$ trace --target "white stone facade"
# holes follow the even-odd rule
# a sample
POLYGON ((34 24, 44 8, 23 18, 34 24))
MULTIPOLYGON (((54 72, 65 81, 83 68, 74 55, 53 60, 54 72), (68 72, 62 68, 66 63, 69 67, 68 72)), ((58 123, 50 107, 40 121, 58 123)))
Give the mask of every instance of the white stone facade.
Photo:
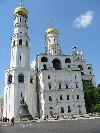
POLYGON ((11 119, 13 116, 16 117, 19 108, 20 102, 22 97, 24 97, 26 102, 28 105, 29 110, 33 117, 39 117, 44 118, 48 115, 49 116, 64 116, 73 114, 77 114, 81 113, 82 114, 86 113, 85 103, 83 91, 83 80, 92 80, 93 85, 95 86, 95 77, 93 73, 93 69, 91 64, 87 64, 84 58, 83 52, 79 53, 77 52, 77 48, 73 46, 73 50, 71 55, 63 55, 61 49, 59 38, 59 32, 55 28, 51 27, 47 30, 46 29, 45 40, 46 44, 45 51, 44 53, 38 54, 34 62, 34 68, 30 68, 30 51, 29 44, 30 40, 28 36, 28 26, 27 24, 28 20, 28 16, 24 16, 27 14, 25 7, 23 11, 22 8, 23 8, 21 4, 20 9, 16 11, 14 17, 14 33, 12 37, 11 50, 11 57, 10 68, 6 70, 5 71, 5 76, 4 99, 4 105, 3 116, 11 119), (22 10, 22 12, 20 14, 20 10, 22 10))
POLYGON ((11 119, 12 117, 16 117, 18 112, 21 99, 24 97, 25 101, 28 105, 29 112, 30 112, 33 117, 35 117, 37 112, 37 108, 36 89, 36 77, 35 73, 31 67, 30 69, 30 53, 29 42, 30 40, 28 34, 28 28, 27 24, 28 18, 25 13, 27 13, 26 9, 21 6, 14 10, 18 13, 14 14, 14 33, 12 37, 11 48, 11 56, 10 69, 5 70, 5 78, 4 97, 4 107, 3 116, 11 119))

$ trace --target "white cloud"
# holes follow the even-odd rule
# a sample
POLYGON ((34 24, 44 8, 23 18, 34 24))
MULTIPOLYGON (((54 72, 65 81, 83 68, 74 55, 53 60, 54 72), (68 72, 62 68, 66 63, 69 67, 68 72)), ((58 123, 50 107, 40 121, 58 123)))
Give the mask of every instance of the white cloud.
POLYGON ((35 58, 31 63, 30 66, 31 68, 35 69, 36 62, 35 58))
POLYGON ((85 14, 83 14, 76 18, 73 23, 73 27, 74 26, 78 28, 82 28, 80 27, 84 28, 88 27, 92 22, 93 18, 93 11, 89 11, 85 12, 85 14))

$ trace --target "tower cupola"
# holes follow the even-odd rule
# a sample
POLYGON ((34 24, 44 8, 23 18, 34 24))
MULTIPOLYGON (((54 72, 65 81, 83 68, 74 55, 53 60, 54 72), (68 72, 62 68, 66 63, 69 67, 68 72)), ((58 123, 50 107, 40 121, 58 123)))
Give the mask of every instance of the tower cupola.
POLYGON ((46 30, 46 35, 48 35, 50 33, 54 33, 59 34, 57 29, 56 29, 52 27, 50 27, 50 28, 46 30))
POLYGON ((22 15, 22 16, 27 18, 28 16, 28 12, 22 5, 22 0, 20 3, 20 6, 16 8, 14 12, 14 16, 18 15, 22 15))
POLYGON ((51 26, 51 27, 46 30, 45 37, 46 45, 45 49, 45 53, 49 55, 61 55, 62 54, 61 47, 59 41, 59 33, 57 29, 51 26))

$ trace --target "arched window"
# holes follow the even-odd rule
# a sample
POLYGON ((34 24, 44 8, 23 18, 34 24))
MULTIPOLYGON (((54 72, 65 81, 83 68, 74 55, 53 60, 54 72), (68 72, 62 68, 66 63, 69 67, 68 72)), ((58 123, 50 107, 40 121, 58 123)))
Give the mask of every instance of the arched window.
POLYGON ((20 56, 20 61, 21 59, 21 54, 20 56))
POLYGON ((81 70, 81 75, 84 75, 83 68, 84 67, 80 64, 79 66, 78 64, 78 68, 81 70))
POLYGON ((21 93, 21 98, 22 96, 22 91, 21 93))
POLYGON ((59 89, 61 89, 61 84, 59 84, 59 89))
POLYGON ((66 58, 65 61, 65 63, 71 63, 71 59, 70 58, 66 58))
POLYGON ((69 100, 69 95, 67 95, 67 100, 69 100))
POLYGON ((48 75, 48 79, 50 79, 50 75, 48 75))
POLYGON ((65 108, 61 107, 61 113, 64 113, 64 109, 65 108))
POLYGON ((18 77, 18 83, 24 83, 24 75, 23 74, 19 74, 18 77))
POLYGON ((68 89, 68 85, 66 83, 66 89, 68 89))
POLYGON ((52 97, 50 95, 49 97, 49 101, 52 101, 52 97))
POLYGON ((22 39, 19 40, 19 45, 22 45, 22 39))
POLYGON ((71 109, 69 105, 68 107, 68 113, 72 112, 71 111, 71 109))
POLYGON ((61 63, 59 59, 55 59, 51 62, 53 63, 53 68, 55 68, 55 70, 61 70, 61 63))
POLYGON ((48 62, 48 61, 47 57, 42 57, 41 60, 41 62, 48 62))
POLYGON ((12 82, 12 75, 10 73, 8 76, 8 84, 11 84, 12 82))
POLYGON ((33 78, 34 77, 30 76, 30 83, 33 84, 33 78))
POLYGON ((13 42, 13 46, 15 46, 15 39, 13 42))
POLYGON ((47 70, 47 67, 45 63, 43 66, 43 70, 47 70))
POLYGON ((61 94, 60 96, 60 100, 63 100, 63 98, 61 94))
POLYGON ((21 23, 21 19, 20 17, 20 21, 21 23))
POLYGON ((82 65, 78 65, 78 68, 80 68, 80 70, 83 70, 83 66, 82 65))
POLYGON ((90 69, 91 69, 91 65, 90 67, 87 68, 90 69))
POLYGON ((51 89, 51 84, 48 84, 49 89, 51 89))

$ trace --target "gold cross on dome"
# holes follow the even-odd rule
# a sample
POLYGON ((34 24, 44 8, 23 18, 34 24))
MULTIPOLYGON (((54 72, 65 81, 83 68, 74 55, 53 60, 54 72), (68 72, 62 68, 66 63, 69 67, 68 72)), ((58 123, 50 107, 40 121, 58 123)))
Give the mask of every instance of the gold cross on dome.
POLYGON ((20 0, 20 6, 22 6, 22 0, 20 0))
POLYGON ((52 26, 53 20, 51 18, 50 23, 51 28, 52 26))

